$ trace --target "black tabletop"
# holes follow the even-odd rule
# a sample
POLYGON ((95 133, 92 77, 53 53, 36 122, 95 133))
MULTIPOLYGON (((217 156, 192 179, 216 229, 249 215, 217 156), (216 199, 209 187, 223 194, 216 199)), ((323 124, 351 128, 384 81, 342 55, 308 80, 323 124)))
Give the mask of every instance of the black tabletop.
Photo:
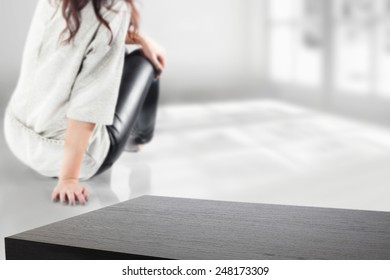
POLYGON ((143 196, 128 201, 25 232, 6 238, 6 259, 13 259, 338 259, 390 259, 390 213, 382 212, 274 205, 152 196, 143 196))

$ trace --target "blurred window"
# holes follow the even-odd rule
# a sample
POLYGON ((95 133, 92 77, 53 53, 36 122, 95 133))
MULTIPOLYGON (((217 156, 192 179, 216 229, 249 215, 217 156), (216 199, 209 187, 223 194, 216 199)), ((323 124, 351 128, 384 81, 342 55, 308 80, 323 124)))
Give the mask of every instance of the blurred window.
POLYGON ((334 24, 333 29, 334 57, 333 81, 336 90, 354 94, 367 94, 373 90, 374 68, 374 32, 375 6, 376 0, 334 0, 333 12, 334 24))
POLYGON ((323 35, 322 28, 323 22, 322 15, 322 0, 271 0, 269 4, 270 47, 270 72, 271 77, 275 82, 294 83, 309 86, 320 86, 323 81, 323 35))
POLYGON ((376 79, 375 80, 375 90, 378 95, 383 97, 390 98, 390 0, 382 0, 377 2, 377 15, 376 26, 374 31, 375 43, 373 51, 375 55, 375 70, 374 74, 376 79))
POLYGON ((330 86, 339 92, 357 95, 373 95, 390 98, 390 0, 268 0, 268 22, 270 30, 269 50, 270 60, 270 77, 274 82, 316 87, 321 87, 326 80, 330 82, 330 86), (325 79, 326 74, 331 78, 325 79), (330 65, 329 69, 325 68, 330 65))

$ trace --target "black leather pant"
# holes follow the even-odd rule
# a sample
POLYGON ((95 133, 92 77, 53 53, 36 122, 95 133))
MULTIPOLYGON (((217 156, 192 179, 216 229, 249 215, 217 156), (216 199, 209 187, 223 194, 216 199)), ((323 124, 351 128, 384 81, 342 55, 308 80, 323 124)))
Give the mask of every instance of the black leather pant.
POLYGON ((102 173, 111 167, 120 156, 129 140, 134 144, 144 144, 150 142, 153 136, 155 125, 159 93, 159 80, 155 78, 155 70, 152 65, 145 57, 140 50, 138 50, 126 55, 124 64, 124 68, 116 107, 114 121, 112 125, 106 127, 110 138, 110 146, 108 154, 95 176, 102 173))

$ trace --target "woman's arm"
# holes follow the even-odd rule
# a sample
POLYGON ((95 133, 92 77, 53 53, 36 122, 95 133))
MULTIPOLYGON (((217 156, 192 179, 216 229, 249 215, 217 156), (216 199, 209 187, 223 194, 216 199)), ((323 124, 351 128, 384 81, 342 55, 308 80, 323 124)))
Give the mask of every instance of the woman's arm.
POLYGON ((159 77, 164 69, 166 65, 166 57, 165 52, 161 46, 160 46, 152 39, 145 34, 138 32, 132 35, 128 32, 126 39, 126 44, 139 44, 141 47, 141 49, 145 55, 153 64, 157 71, 157 77, 159 77))
POLYGON ((80 184, 78 179, 83 157, 91 135, 94 129, 95 125, 94 123, 90 123, 68 119, 67 128, 65 136, 64 155, 61 167, 60 177, 58 183, 53 192, 52 198, 55 202, 59 197, 61 202, 65 203, 67 198, 70 204, 74 204, 76 200, 83 204, 86 202, 88 194, 88 189, 80 184))

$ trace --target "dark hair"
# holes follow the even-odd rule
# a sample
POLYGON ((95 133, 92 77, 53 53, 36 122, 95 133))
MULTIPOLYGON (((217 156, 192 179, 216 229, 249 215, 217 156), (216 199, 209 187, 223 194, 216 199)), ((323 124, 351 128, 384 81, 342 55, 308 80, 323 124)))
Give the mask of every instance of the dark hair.
MULTIPOLYGON (((66 32, 70 35, 62 42, 69 45, 76 35, 80 27, 81 21, 81 10, 87 5, 89 1, 92 1, 92 3, 96 17, 111 33, 111 38, 109 44, 111 44, 113 37, 112 31, 110 27, 108 22, 104 19, 100 12, 101 8, 105 7, 110 10, 111 10, 115 0, 66 0, 62 0, 62 14, 66 22, 66 27, 60 35, 62 39, 66 32)), ((134 4, 133 0, 119 0, 127 2, 131 8, 131 20, 129 28, 128 35, 133 39, 138 30, 139 14, 134 4)))

